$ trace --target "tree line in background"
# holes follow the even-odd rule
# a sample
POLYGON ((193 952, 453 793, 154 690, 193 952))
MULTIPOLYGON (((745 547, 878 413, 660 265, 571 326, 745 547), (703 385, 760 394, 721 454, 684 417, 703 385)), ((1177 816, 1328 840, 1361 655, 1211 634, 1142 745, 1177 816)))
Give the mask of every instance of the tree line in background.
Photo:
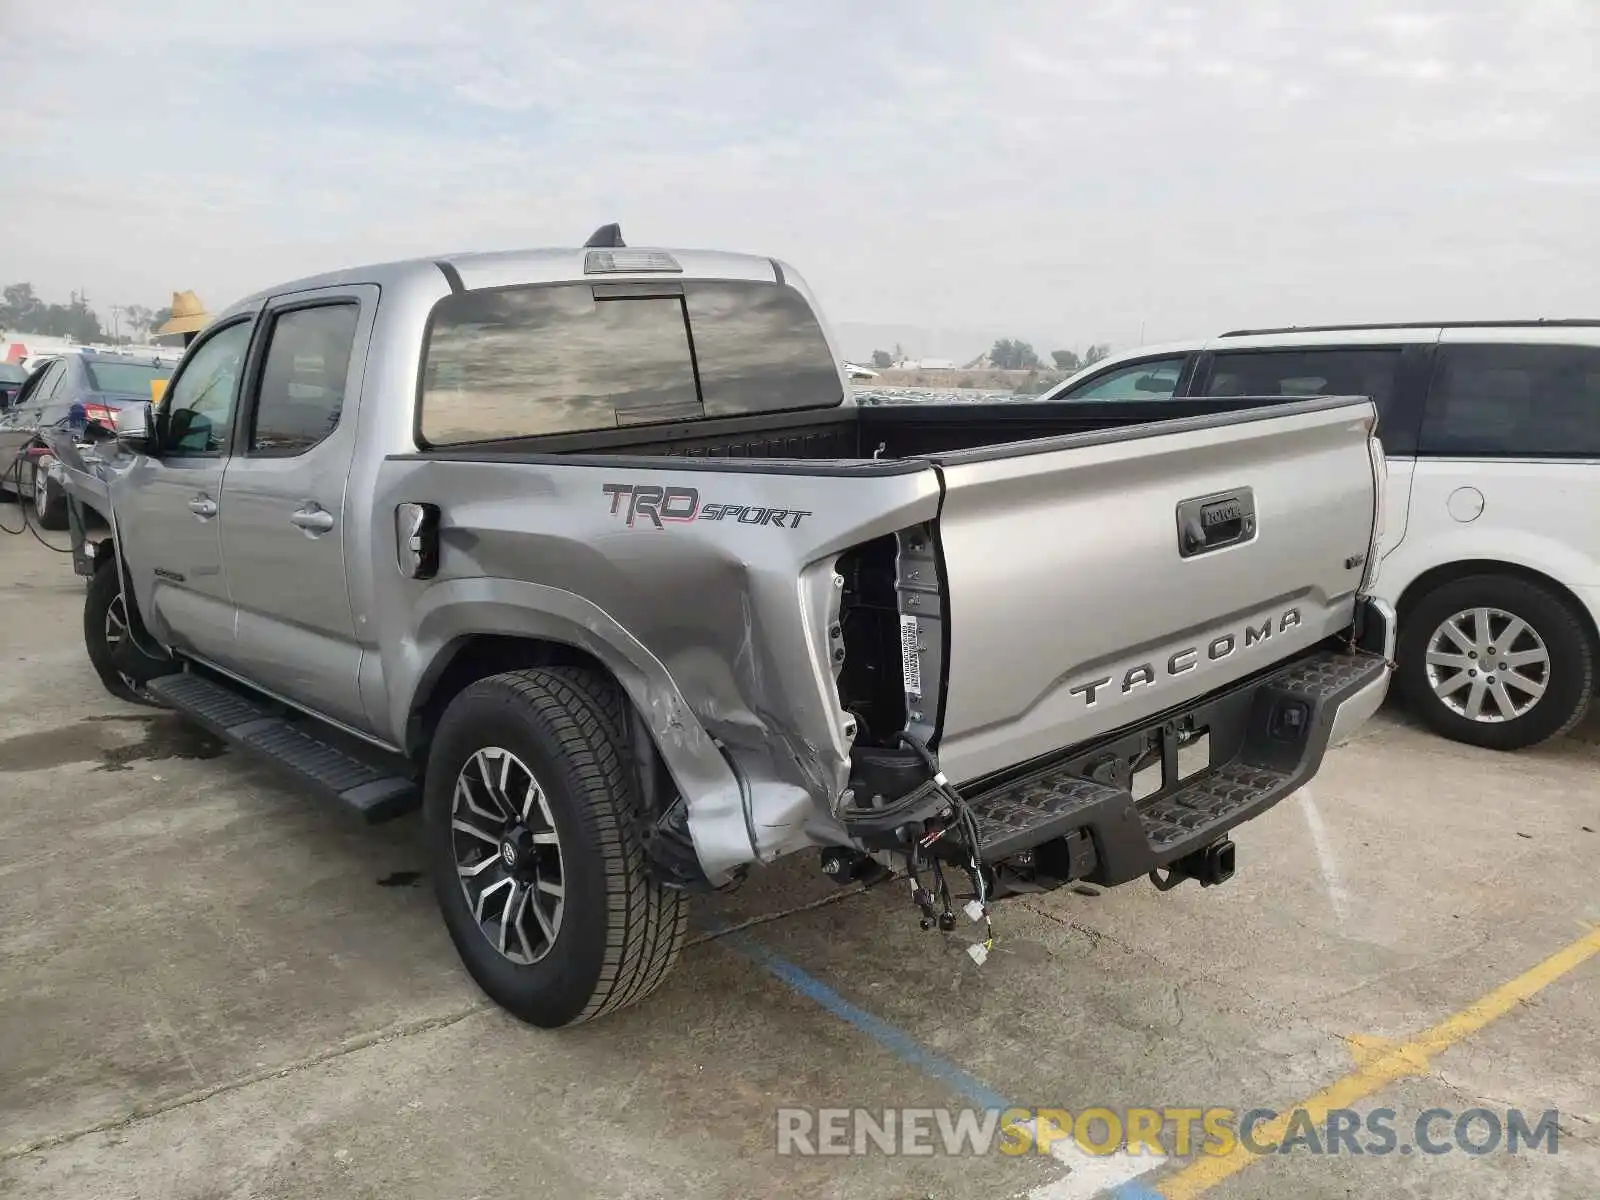
POLYGON ((38 296, 30 282, 5 285, 0 303, 0 331, 71 339, 81 343, 123 343, 147 337, 171 316, 170 307, 150 308, 142 305, 112 306, 113 324, 109 332, 83 295, 73 291, 67 304, 47 303, 38 296))
MULTIPOLYGON (((996 340, 986 357, 990 368, 1001 370, 1037 371, 1046 366, 1030 343, 1019 339, 1004 338, 996 340)), ((1049 352, 1055 370, 1069 374, 1092 365, 1108 356, 1111 348, 1106 344, 1092 344, 1081 354, 1072 350, 1056 350, 1049 352)), ((897 361, 903 360, 900 346, 896 346, 894 354, 883 350, 875 350, 872 355, 872 365, 878 369, 888 369, 897 361)))

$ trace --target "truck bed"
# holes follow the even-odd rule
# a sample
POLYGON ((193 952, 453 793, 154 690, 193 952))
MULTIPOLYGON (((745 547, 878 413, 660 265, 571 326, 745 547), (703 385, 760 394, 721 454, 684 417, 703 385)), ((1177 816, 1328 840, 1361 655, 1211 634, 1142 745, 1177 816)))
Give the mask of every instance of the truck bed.
MULTIPOLYGON (((440 536, 469 555, 462 569, 483 577, 513 577, 537 560, 541 576, 591 596, 704 696, 712 735, 761 755, 772 743, 770 713, 799 702, 770 689, 818 669, 809 637, 839 621, 840 703, 855 725, 850 740, 888 750, 904 725, 936 747, 949 778, 967 782, 1130 727, 1307 652, 1350 626, 1374 528, 1376 484, 1371 402, 1346 396, 1089 403, 1018 402, 856 407, 484 443, 392 456, 395 484, 378 486, 379 506, 426 493, 471 531, 440 536), (766 656, 776 630, 763 615, 793 604, 798 581, 806 612, 800 641, 766 656), (774 518, 784 537, 753 533, 774 518), (648 590, 621 586, 632 577, 652 580, 648 590), (457 494, 476 498, 464 509, 448 502, 457 494), (829 580, 843 579, 836 608, 829 580)), ((811 727, 767 768, 778 776, 839 736, 827 701, 806 706, 811 727)))
POLYGON ((1223 415, 1240 410, 1284 403, 1282 397, 1189 399, 1100 403, 1007 401, 984 403, 938 403, 842 408, 826 412, 782 413, 534 438, 430 452, 439 457, 523 456, 529 454, 804 460, 903 459, 1031 440, 1117 429, 1136 424, 1223 415))

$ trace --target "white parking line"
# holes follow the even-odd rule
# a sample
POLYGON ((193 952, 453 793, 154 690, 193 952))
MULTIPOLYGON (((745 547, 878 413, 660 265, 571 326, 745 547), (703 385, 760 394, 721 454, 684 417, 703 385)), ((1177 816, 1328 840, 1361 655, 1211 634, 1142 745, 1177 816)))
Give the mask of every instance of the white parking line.
MULTIPOLYGON (((1123 1151, 1107 1154, 1092 1154, 1082 1148, 1073 1137, 1052 1141, 1048 1151, 1052 1158, 1068 1168, 1068 1174, 1032 1189, 1028 1194, 1028 1200, 1087 1200, 1110 1193, 1162 1165, 1162 1160, 1149 1155, 1133 1156, 1123 1151)), ((1026 1122, 1027 1127, 1034 1127, 1035 1122, 1026 1122)))
POLYGON ((1335 914, 1343 923, 1348 917, 1350 905, 1322 818, 1313 798, 1311 788, 1307 786, 1300 789, 1301 804, 1313 841, 1327 893, 1335 914))

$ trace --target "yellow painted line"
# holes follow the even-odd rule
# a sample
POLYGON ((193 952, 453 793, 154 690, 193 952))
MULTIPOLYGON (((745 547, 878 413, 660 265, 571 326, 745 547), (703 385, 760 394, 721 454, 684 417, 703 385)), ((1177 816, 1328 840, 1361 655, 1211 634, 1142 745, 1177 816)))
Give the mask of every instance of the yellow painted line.
MULTIPOLYGON (((1394 1081, 1428 1073, 1429 1059, 1479 1030, 1600 953, 1600 926, 1534 967, 1408 1041, 1388 1046, 1375 1038, 1354 1039, 1359 1068, 1289 1110, 1289 1114, 1254 1129, 1251 1137, 1260 1146, 1280 1144, 1295 1109, 1306 1111, 1315 1125, 1322 1127, 1330 1110, 1351 1108, 1394 1081)), ((1153 1186, 1166 1200, 1192 1200, 1264 1157, 1238 1144, 1229 1154, 1199 1158, 1153 1186)))

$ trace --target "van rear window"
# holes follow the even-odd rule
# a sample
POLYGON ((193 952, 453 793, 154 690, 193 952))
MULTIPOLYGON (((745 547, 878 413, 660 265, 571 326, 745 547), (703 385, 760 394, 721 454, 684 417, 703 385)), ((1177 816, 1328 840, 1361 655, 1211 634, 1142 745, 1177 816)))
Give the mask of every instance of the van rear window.
POLYGON ((814 312, 798 290, 774 283, 732 282, 539 284, 456 294, 442 299, 433 312, 425 345, 418 427, 420 444, 436 446, 555 435, 743 414, 838 406, 844 397, 839 371, 814 312))

